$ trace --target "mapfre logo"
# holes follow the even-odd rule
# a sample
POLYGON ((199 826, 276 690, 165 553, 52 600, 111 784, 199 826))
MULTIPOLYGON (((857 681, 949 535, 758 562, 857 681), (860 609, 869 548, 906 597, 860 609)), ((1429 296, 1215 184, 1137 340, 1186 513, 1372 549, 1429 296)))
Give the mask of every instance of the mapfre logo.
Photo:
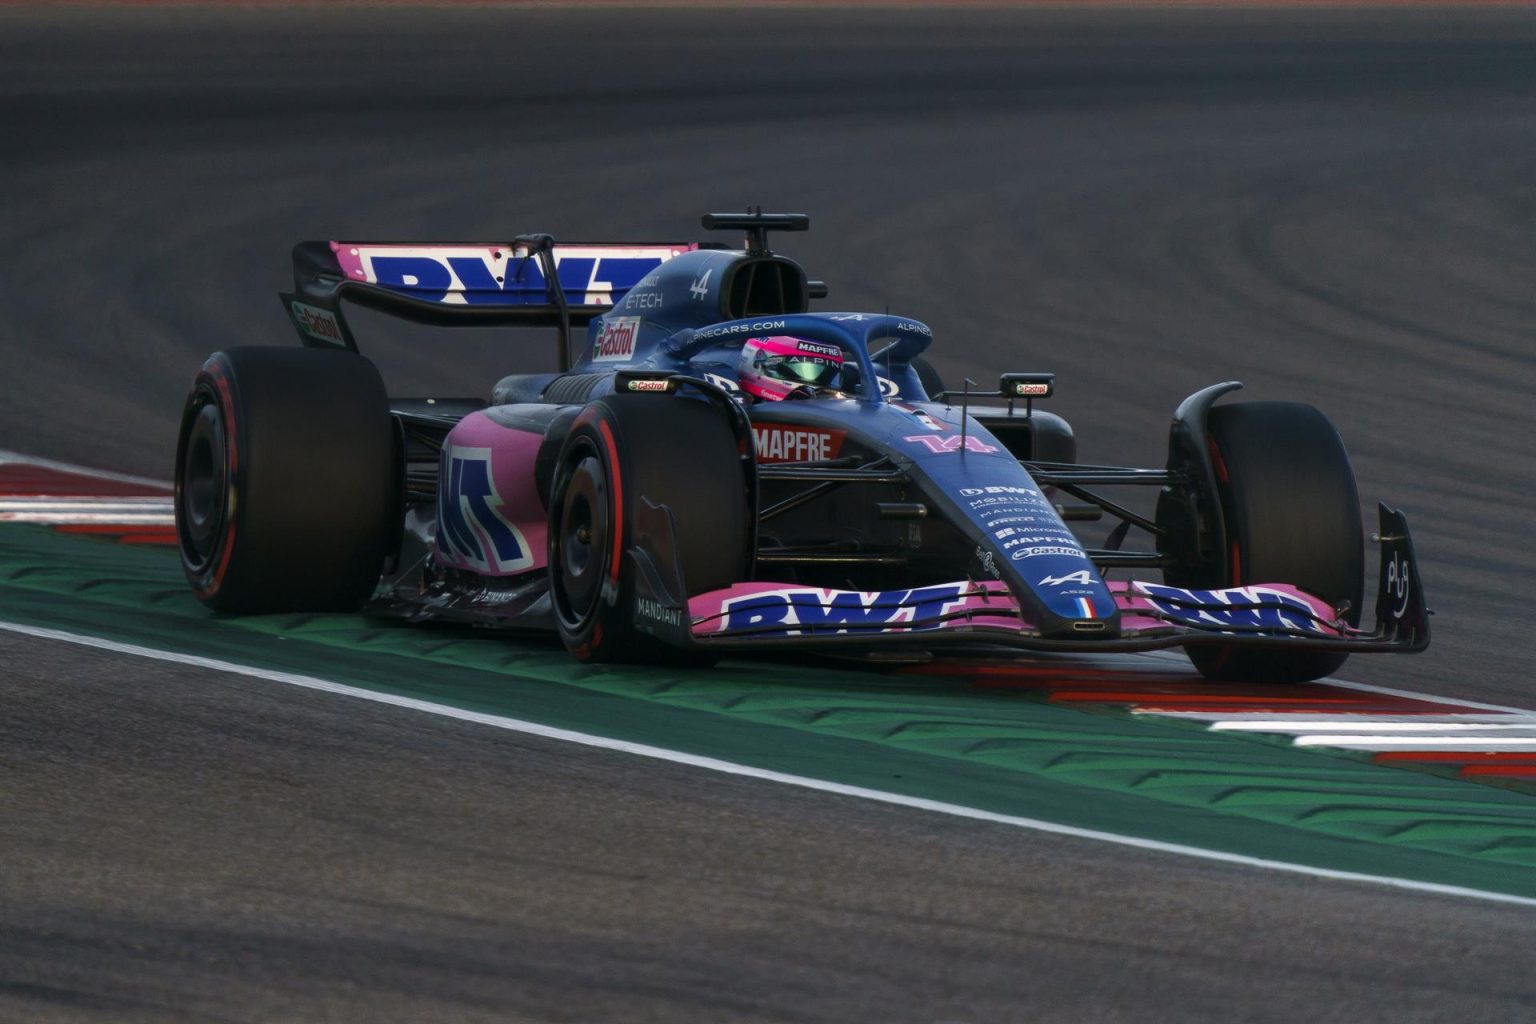
POLYGON ((757 462, 762 463, 826 461, 838 457, 845 435, 844 431, 798 427, 776 424, 760 424, 753 426, 757 462))

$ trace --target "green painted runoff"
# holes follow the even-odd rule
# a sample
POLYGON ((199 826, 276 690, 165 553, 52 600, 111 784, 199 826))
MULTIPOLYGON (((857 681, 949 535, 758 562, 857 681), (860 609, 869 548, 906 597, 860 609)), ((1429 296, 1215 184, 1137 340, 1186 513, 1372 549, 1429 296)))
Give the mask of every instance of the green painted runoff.
MULTIPOLYGON (((0 527, 0 615, 3 619, 251 666, 312 675, 345 684, 761 768, 1072 826, 1318 867, 1426 881, 1536 897, 1536 800, 1520 793, 1374 764, 1360 758, 1294 748, 1272 737, 1210 732, 1195 724, 1050 704, 1028 691, 974 688, 963 679, 738 659, 702 671, 581 666, 553 641, 353 615, 287 615, 218 619, 190 595, 173 551, 57 534, 43 527, 0 527)), ((229 685, 271 685, 239 676, 229 685)))

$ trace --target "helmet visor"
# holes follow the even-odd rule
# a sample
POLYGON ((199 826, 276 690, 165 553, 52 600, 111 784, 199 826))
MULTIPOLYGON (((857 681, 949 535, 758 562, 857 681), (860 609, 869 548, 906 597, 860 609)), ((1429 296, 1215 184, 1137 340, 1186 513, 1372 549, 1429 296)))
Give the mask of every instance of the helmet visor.
POLYGON ((798 385, 802 384, 822 388, 836 388, 840 379, 841 361, 819 356, 804 354, 769 356, 760 366, 760 372, 775 379, 798 385))

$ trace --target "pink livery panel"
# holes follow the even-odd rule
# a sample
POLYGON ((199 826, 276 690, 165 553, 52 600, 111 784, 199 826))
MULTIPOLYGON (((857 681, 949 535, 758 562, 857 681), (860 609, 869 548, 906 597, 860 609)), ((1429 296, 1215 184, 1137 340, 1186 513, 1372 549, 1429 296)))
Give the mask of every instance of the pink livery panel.
MULTIPOLYGON (((1005 585, 999 582, 967 580, 908 589, 870 592, 846 591, 771 582, 740 583, 691 598, 689 610, 693 635, 705 638, 713 634, 760 638, 956 629, 1027 634, 1034 629, 1005 585)), ((1126 636, 1152 636, 1180 631, 1253 632, 1333 638, 1355 634, 1326 603, 1289 585, 1275 584, 1213 590, 1191 590, 1136 581, 1116 581, 1109 584, 1126 636)))
POLYGON ((439 472, 437 529, 432 548, 438 564, 493 577, 509 577, 544 568, 547 562, 547 514, 532 484, 542 434, 497 423, 484 412, 475 412, 456 425, 445 440, 439 472))

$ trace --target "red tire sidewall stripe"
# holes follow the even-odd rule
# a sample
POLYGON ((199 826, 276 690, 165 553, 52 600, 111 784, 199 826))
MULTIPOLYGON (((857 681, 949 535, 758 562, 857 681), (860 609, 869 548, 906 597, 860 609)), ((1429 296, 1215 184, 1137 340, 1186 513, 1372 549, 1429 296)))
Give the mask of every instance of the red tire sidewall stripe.
POLYGON ((1214 438, 1208 438, 1208 451, 1211 458, 1213 471, 1219 483, 1225 484, 1229 482, 1230 474, 1222 452, 1214 438))
MULTIPOLYGON (((1223 521, 1223 530, 1228 533, 1228 551, 1227 584, 1234 587, 1242 585, 1241 571, 1242 561, 1240 546, 1237 538, 1230 535, 1230 528, 1226 521, 1228 501, 1222 500, 1219 508, 1223 521)), ((1212 464, 1213 471, 1219 485, 1224 486, 1230 484, 1230 471, 1223 454, 1214 437, 1207 437, 1207 445, 1212 464)), ((1231 658, 1233 651, 1231 647, 1218 648, 1219 653, 1214 666, 1218 672, 1231 658)))
POLYGON ((211 361, 204 368, 213 383, 222 407, 228 462, 226 469, 226 513, 221 555, 208 583, 197 591, 199 597, 205 597, 216 593, 221 587, 227 572, 235 545, 238 492, 236 477, 239 465, 239 451, 235 407, 228 379, 219 363, 211 361))
POLYGON ((608 576, 615 584, 619 583, 623 545, 623 511, 624 507, 623 486, 616 443, 613 433, 606 419, 599 419, 596 423, 605 448, 610 470, 613 544, 608 576))

